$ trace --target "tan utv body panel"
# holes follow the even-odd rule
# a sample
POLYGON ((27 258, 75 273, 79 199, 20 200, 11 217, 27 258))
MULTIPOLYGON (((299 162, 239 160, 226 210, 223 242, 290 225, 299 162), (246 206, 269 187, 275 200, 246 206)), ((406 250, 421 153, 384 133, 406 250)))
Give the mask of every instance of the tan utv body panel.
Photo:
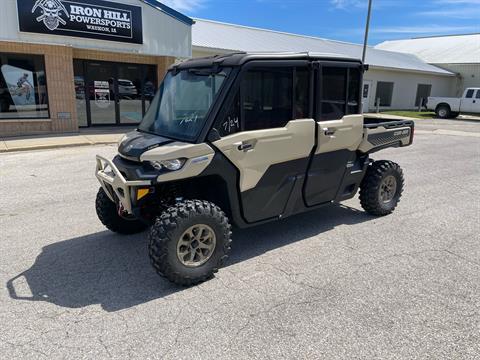
POLYGON ((215 154, 213 149, 208 145, 206 143, 194 144, 179 142, 176 142, 158 147, 147 151, 140 156, 140 161, 157 161, 179 159, 186 159, 185 163, 181 169, 176 171, 172 171, 158 176, 157 181, 162 182, 170 181, 188 178, 196 176, 203 172, 211 162, 215 154))
POLYGON ((357 115, 347 115, 340 119, 336 120, 321 121, 317 122, 318 130, 318 146, 315 153, 319 154, 331 152, 338 150, 348 149, 350 151, 356 151, 362 141, 363 135, 363 115, 355 114, 357 115), (325 131, 334 131, 333 135, 327 135, 325 131))
POLYGON ((358 150, 362 152, 362 153, 366 153, 376 147, 384 146, 395 143, 399 141, 401 142, 401 146, 409 146, 411 139, 411 128, 407 126, 391 129, 385 128, 384 126, 380 126, 375 128, 365 128, 364 130, 363 139, 359 146, 358 150), (373 143, 369 140, 369 136, 376 134, 384 134, 385 136, 383 140, 381 138, 377 143, 373 143), (388 138, 388 134, 392 134, 393 138, 388 138))
POLYGON ((312 119, 303 119, 289 121, 285 127, 261 130, 246 131, 230 135, 218 140, 213 143, 239 170, 240 174, 240 191, 243 192, 254 188, 258 183, 267 170, 270 165, 281 163, 306 157, 308 157, 312 150, 315 142, 315 121, 312 119), (247 151, 239 150, 238 147, 244 141, 252 143, 253 147, 247 151))

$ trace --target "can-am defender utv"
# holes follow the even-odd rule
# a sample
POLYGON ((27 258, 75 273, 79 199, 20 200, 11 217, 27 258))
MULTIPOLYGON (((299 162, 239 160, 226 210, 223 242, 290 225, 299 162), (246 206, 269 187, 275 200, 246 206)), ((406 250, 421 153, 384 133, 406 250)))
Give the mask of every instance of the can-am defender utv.
POLYGON ((138 129, 124 136, 113 161, 97 155, 96 175, 101 184, 96 201, 96 208, 99 219, 110 230, 125 234, 137 233, 150 226, 149 251, 152 264, 159 274, 178 284, 191 285, 206 280, 223 265, 231 248, 231 223, 242 228, 283 218, 353 197, 360 187, 360 204, 369 213, 380 216, 389 214, 395 209, 402 193, 404 182, 401 167, 390 161, 372 161, 368 154, 389 147, 403 147, 413 143, 414 122, 364 117, 361 112, 363 65, 359 60, 339 56, 305 53, 235 54, 188 60, 170 68, 138 129))

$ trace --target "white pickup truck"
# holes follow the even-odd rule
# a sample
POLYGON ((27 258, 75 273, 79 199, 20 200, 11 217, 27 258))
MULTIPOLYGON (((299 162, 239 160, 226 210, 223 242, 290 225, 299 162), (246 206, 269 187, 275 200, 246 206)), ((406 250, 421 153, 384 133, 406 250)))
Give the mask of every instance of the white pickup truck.
POLYGON ((429 97, 425 107, 429 110, 432 110, 436 112, 437 116, 444 119, 457 117, 461 113, 465 113, 480 114, 480 88, 467 88, 464 92, 462 98, 440 97, 429 97))

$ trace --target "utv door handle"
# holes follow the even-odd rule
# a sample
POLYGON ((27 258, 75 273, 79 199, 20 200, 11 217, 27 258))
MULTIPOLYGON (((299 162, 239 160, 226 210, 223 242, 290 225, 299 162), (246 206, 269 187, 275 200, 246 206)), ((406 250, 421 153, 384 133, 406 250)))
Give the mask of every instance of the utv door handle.
POLYGON ((335 134, 336 130, 337 129, 333 129, 325 128, 322 130, 324 130, 324 134, 327 136, 331 136, 335 134))
POLYGON ((236 146, 237 144, 237 149, 240 151, 247 151, 251 149, 253 149, 254 146, 253 143, 247 142, 241 142, 243 143, 235 144, 236 146))

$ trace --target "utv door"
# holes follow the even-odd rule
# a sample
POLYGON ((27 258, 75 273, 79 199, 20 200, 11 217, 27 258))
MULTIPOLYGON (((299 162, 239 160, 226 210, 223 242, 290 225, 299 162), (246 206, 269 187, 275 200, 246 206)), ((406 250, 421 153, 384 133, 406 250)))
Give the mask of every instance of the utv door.
POLYGON ((317 63, 315 76, 316 80, 315 93, 316 102, 315 113, 317 132, 317 145, 310 164, 304 191, 305 200, 308 206, 312 206, 331 201, 337 198, 340 192, 354 191, 356 188, 342 188, 342 183, 347 167, 354 167, 356 159, 356 151, 362 139, 363 131, 363 116, 359 114, 361 101, 360 96, 361 78, 360 64, 344 63, 317 63))
POLYGON ((315 122, 310 115, 310 72, 307 62, 281 62, 253 62, 245 66, 232 90, 230 99, 217 119, 215 127, 220 133, 221 139, 212 143, 239 169, 239 189, 242 206, 243 216, 247 222, 254 222, 280 216, 284 211, 295 183, 300 181, 303 186, 304 177, 315 142, 315 122))

